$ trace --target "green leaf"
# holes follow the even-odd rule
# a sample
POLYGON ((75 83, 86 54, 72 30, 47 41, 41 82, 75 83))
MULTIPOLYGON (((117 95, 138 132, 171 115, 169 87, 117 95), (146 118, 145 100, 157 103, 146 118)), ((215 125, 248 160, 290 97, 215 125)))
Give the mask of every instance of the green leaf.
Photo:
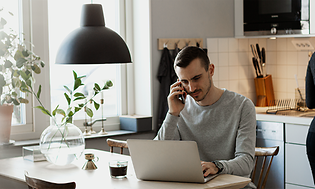
POLYGON ((40 98, 41 90, 41 85, 39 85, 39 88, 37 94, 37 98, 40 98))
POLYGON ((72 101, 75 101, 85 99, 84 95, 82 98, 81 96, 76 98, 72 101))
POLYGON ((37 74, 40 74, 41 72, 41 70, 35 63, 32 67, 31 65, 32 70, 37 74))
POLYGON ((72 117, 69 117, 66 121, 66 123, 72 123, 72 117))
POLYGON ((76 79, 75 81, 73 90, 75 91, 78 87, 82 85, 81 79, 76 79))
POLYGON ((73 70, 74 81, 75 80, 77 79, 77 73, 73 70))
POLYGON ((85 97, 83 93, 80 93, 78 92, 73 95, 76 97, 77 97, 81 96, 82 98, 82 96, 85 97))
POLYGON ((21 83, 22 83, 20 79, 18 78, 13 77, 12 80, 12 85, 15 87, 20 88, 21 87, 21 83))
POLYGON ((93 117, 93 112, 90 108, 86 107, 86 113, 89 117, 93 117))
POLYGON ((19 104, 20 106, 20 102, 13 98, 12 100, 14 105, 18 106, 19 104))
POLYGON ((40 63, 40 64, 43 69, 45 65, 45 64, 42 60, 40 63))
POLYGON ((113 86, 113 84, 111 80, 109 80, 106 82, 106 86, 111 87, 113 86))
POLYGON ((61 109, 57 109, 57 113, 61 115, 66 116, 65 111, 61 109))
POLYGON ((13 64, 10 60, 6 60, 4 66, 6 68, 10 68, 14 65, 13 64))
POLYGON ((23 49, 22 54, 24 57, 28 57, 29 55, 28 50, 24 50, 23 49))
POLYGON ((24 64, 24 63, 28 61, 24 58, 19 58, 16 62, 16 66, 19 68, 21 68, 24 64))
POLYGON ((94 83, 94 89, 96 91, 95 89, 97 89, 97 91, 100 91, 101 91, 101 90, 100 86, 96 83, 94 83))
POLYGON ((32 87, 32 81, 30 79, 26 81, 27 87, 28 85, 31 89, 32 87))
POLYGON ((78 105, 80 108, 84 107, 84 104, 78 104, 78 105))
POLYGON ((20 73, 21 77, 25 80, 23 81, 27 81, 28 80, 30 76, 23 71, 20 71, 20 73))
POLYGON ((94 106, 96 110, 98 110, 100 106, 100 104, 98 104, 98 103, 94 101, 94 106))
MULTIPOLYGON (((0 75, 0 88, 2 88, 5 84, 6 86, 6 82, 4 77, 1 73, 0 75)), ((1 92, 0 94, 2 94, 1 92)))
POLYGON ((70 93, 71 96, 72 92, 67 86, 66 86, 63 87, 70 93))
POLYGON ((68 103, 69 106, 71 102, 70 96, 69 98, 68 94, 64 93, 64 95, 68 103))
POLYGON ((83 108, 77 107, 75 107, 75 113, 81 110, 83 108))
POLYGON ((56 114, 57 108, 58 110, 59 105, 57 105, 57 107, 53 110, 52 115, 55 116, 56 114))
POLYGON ((74 114, 71 110, 68 114, 68 117, 72 117, 74 114))
POLYGON ((17 99, 21 102, 20 103, 28 104, 29 102, 27 99, 20 97, 17 99))
POLYGON ((36 106, 35 108, 39 109, 45 114, 49 116, 50 116, 50 115, 49 111, 44 108, 41 106, 36 106))

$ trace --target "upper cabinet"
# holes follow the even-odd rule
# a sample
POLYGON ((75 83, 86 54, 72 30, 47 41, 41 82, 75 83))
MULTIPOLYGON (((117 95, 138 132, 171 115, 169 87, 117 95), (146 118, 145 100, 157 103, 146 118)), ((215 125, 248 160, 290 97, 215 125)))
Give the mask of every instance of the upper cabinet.
POLYGON ((238 38, 253 37, 257 38, 288 37, 315 37, 315 13, 311 13, 315 11, 315 1, 309 0, 234 0, 235 37, 238 38))

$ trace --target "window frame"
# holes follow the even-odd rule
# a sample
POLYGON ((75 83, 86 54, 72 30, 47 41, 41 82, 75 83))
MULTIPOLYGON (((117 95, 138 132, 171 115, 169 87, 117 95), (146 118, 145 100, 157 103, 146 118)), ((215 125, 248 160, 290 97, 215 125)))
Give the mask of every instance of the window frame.
MULTIPOLYGON (((34 85, 35 92, 41 84, 42 85, 41 100, 45 107, 47 109, 51 110, 51 106, 50 101, 51 97, 50 88, 49 49, 48 17, 48 0, 19 0, 22 2, 23 18, 23 32, 27 41, 31 41, 34 46, 33 50, 45 63, 45 68, 43 69, 41 74, 36 74, 35 77, 36 81, 34 85)), ((11 130, 11 139, 16 140, 21 140, 38 139, 45 128, 47 128, 50 124, 50 117, 42 113, 39 109, 32 108, 39 105, 32 94, 27 97, 31 103, 25 105, 26 111, 26 124, 14 125, 11 130)), ((119 91, 120 102, 118 105, 119 115, 126 114, 133 114, 134 106, 132 102, 134 95, 133 91, 128 86, 134 81, 128 79, 133 77, 133 70, 129 68, 134 66, 132 65, 120 64, 118 71, 121 79, 119 91)), ((125 38, 132 35, 126 33, 126 12, 130 12, 131 6, 126 7, 126 3, 125 0, 119 0, 119 9, 120 31, 120 35, 126 40, 129 47, 133 45, 125 38)), ((119 130, 120 128, 119 116, 108 117, 104 127, 106 131, 115 130, 119 130)), ((74 124, 78 126, 84 132, 83 120, 75 120, 74 124)), ((101 129, 101 123, 97 122, 92 129, 97 131, 101 129)), ((130 49, 131 55, 132 57, 132 52, 130 49)))

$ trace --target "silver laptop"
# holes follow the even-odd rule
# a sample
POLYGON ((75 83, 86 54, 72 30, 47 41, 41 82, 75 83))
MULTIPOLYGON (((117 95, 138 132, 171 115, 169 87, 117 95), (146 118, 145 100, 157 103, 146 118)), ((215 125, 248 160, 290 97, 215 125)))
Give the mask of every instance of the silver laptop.
POLYGON ((133 164, 137 178, 143 180, 173 181, 180 182, 189 182, 204 183, 216 177, 218 175, 211 175, 205 178, 204 178, 199 155, 197 144, 195 141, 184 141, 162 140, 146 140, 128 139, 127 141, 130 154, 133 164))

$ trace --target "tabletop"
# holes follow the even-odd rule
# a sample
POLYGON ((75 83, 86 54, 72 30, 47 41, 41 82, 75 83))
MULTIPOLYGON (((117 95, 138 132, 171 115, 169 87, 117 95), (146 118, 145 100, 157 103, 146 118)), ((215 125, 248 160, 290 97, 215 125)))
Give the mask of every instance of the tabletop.
POLYGON ((223 174, 204 184, 194 183, 167 182, 159 181, 144 181, 137 179, 134 170, 130 156, 117 154, 99 150, 91 149, 86 149, 83 153, 92 153, 100 159, 95 163, 98 168, 95 170, 86 170, 82 169, 86 161, 83 154, 80 158, 69 165, 63 166, 56 166, 46 161, 36 162, 25 160, 21 157, 2 159, 0 161, 0 175, 11 178, 16 180, 25 182, 24 176, 24 172, 27 171, 31 177, 39 178, 45 180, 59 183, 75 181, 78 189, 95 188, 125 188, 138 189, 157 188, 188 189, 197 188, 195 189, 218 188, 241 188, 245 186, 250 182, 249 178, 226 174, 223 174), (115 179, 110 177, 108 162, 111 160, 128 160, 127 177, 123 179, 115 179))

